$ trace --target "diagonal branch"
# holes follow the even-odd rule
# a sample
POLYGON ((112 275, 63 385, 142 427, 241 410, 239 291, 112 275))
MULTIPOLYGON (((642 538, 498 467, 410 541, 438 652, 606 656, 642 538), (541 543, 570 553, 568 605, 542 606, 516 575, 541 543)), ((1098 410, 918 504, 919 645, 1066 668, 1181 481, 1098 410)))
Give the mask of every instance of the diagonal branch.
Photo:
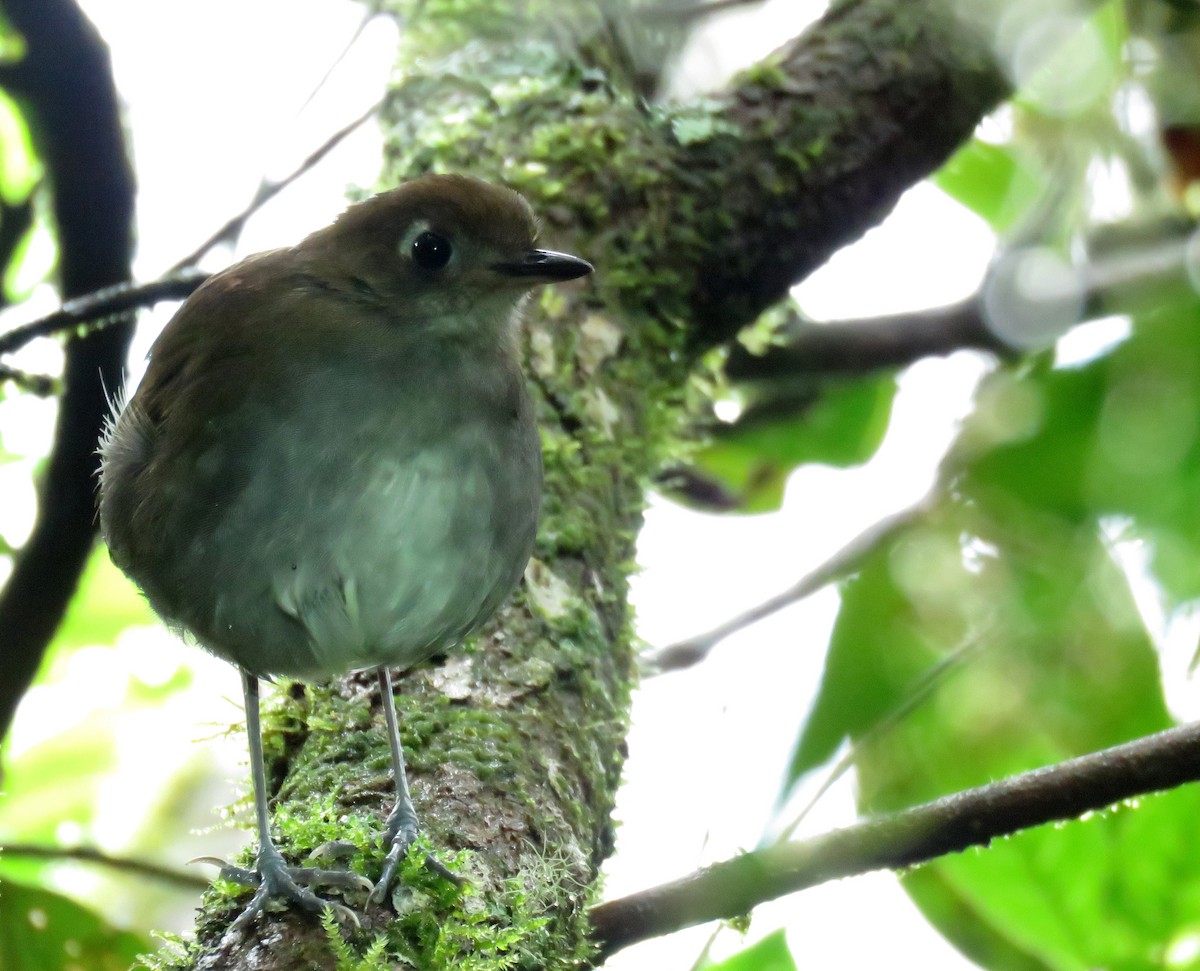
POLYGON ((804 576, 791 587, 705 633, 669 646, 651 655, 644 663, 647 672, 655 674, 687 668, 701 663, 722 640, 786 607, 804 599, 831 583, 837 582, 856 570, 867 556, 900 533, 927 512, 936 495, 936 489, 915 504, 883 518, 869 526, 824 562, 804 576))
POLYGON ((274 197, 315 166, 346 138, 379 111, 381 104, 377 102, 359 116, 331 135, 299 164, 291 173, 279 180, 262 179, 252 198, 243 211, 232 217, 194 250, 176 262, 169 272, 173 273, 195 264, 214 247, 237 238, 248 219, 274 197))
POLYGON ((1191 724, 948 796, 900 812, 872 818, 809 840, 781 844, 718 863, 675 881, 594 907, 590 914, 593 935, 599 946, 597 964, 612 953, 640 941, 717 919, 730 919, 747 913, 758 904, 835 879, 887 868, 895 869, 918 864, 1039 825, 1072 819, 1131 798, 1200 780, 1200 722, 1191 724))
POLYGON ((184 299, 197 289, 210 275, 200 271, 178 272, 145 285, 121 284, 103 288, 80 298, 68 301, 58 310, 0 334, 0 355, 14 352, 36 338, 71 330, 93 322, 122 318, 129 311, 150 306, 160 301, 184 299))

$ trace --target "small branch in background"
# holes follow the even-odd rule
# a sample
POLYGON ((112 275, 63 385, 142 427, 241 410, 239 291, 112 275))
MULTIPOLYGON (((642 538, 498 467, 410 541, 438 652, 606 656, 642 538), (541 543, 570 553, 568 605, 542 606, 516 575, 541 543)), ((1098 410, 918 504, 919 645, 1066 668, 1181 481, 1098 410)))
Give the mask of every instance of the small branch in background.
POLYGON ((298 110, 298 114, 302 113, 315 99, 325 87, 336 70, 345 60, 355 45, 359 41, 368 25, 375 17, 380 16, 379 11, 368 6, 364 11, 359 23, 354 32, 337 56, 329 65, 324 73, 298 110))
POLYGON ((145 285, 122 284, 107 288, 67 302, 59 310, 0 334, 0 355, 11 353, 38 337, 47 336, 87 324, 113 319, 130 310, 147 307, 164 300, 178 300, 186 298, 208 278, 209 274, 188 269, 213 247, 239 233, 248 219, 272 198, 321 161, 329 152, 373 115, 379 108, 378 104, 331 135, 284 179, 273 182, 263 180, 250 203, 191 253, 177 262, 166 276, 145 285))
MULTIPOLYGON (((51 217, 57 237, 58 280, 64 300, 129 280, 133 249, 135 188, 108 49, 93 25, 73 0, 4 0, 5 23, 24 39, 25 55, 4 72, 8 91, 28 113, 51 193, 51 217)), ((0 594, 0 639, 4 646, 4 663, 0 672, 0 740, 5 736, 18 705, 41 665, 44 652, 60 623, 93 546, 96 526, 94 484, 96 442, 109 407, 104 388, 119 385, 133 331, 132 318, 118 318, 113 325, 66 339, 61 393, 52 448, 39 478, 37 517, 0 594)))
POLYGON ((131 310, 150 306, 160 301, 184 299, 197 289, 210 275, 199 271, 180 272, 151 283, 139 285, 123 284, 105 288, 66 303, 58 310, 35 320, 18 326, 0 335, 0 355, 12 353, 34 339, 73 329, 93 322, 117 318, 131 310))
POLYGON ((91 847, 61 847, 30 844, 7 844, 0 848, 4 856, 90 863, 123 872, 145 876, 191 890, 205 890, 211 882, 198 874, 193 874, 141 860, 110 855, 91 847))
POLYGON ((1014 352, 986 327, 977 297, 953 305, 928 310, 861 319, 815 323, 796 315, 781 328, 780 343, 771 345, 762 354, 753 354, 738 343, 733 346, 724 370, 732 381, 750 381, 789 378, 817 374, 862 374, 887 368, 900 368, 930 356, 945 356, 964 349, 984 350, 1003 355, 1014 352))
POLYGON ((732 381, 752 382, 835 374, 863 374, 882 369, 904 367, 928 356, 945 356, 960 350, 982 350, 1007 358, 1048 345, 1075 326, 1121 310, 1122 302, 1142 291, 1155 290, 1189 280, 1196 225, 1192 221, 1163 220, 1107 226, 1091 240, 1092 260, 1077 266, 1063 262, 1042 246, 1015 247, 998 255, 978 292, 966 300, 943 307, 884 316, 816 323, 796 314, 779 329, 778 341, 757 355, 736 344, 732 345, 725 372, 732 381), (1022 333, 1023 322, 1041 321, 1039 332, 1022 333))
POLYGON ((0 364, 0 383, 7 382, 13 382, 20 391, 39 397, 46 398, 52 396, 60 391, 60 383, 54 376, 40 374, 33 374, 0 364))
POLYGON ((1195 723, 958 793, 896 813, 875 817, 809 840, 784 843, 718 863, 670 883, 596 906, 590 913, 593 937, 599 946, 595 964, 631 944, 702 923, 744 915, 763 902, 832 880, 879 870, 911 866, 1046 823, 1071 820, 1131 798, 1200 780, 1200 723, 1195 723))
POLYGON ((782 609, 806 598, 820 589, 845 577, 857 569, 864 559, 884 543, 890 540, 927 512, 935 498, 936 489, 915 504, 883 518, 860 533, 832 556, 788 589, 705 633, 662 649, 644 660, 645 674, 652 675, 688 668, 702 662, 722 640, 782 609))
POLYGON ((262 179, 253 197, 244 210, 229 220, 193 251, 175 263, 169 272, 173 273, 195 264, 214 247, 237 238, 248 219, 276 195, 314 167, 345 139, 379 111, 382 103, 376 103, 358 117, 331 135, 287 176, 277 181, 262 179))

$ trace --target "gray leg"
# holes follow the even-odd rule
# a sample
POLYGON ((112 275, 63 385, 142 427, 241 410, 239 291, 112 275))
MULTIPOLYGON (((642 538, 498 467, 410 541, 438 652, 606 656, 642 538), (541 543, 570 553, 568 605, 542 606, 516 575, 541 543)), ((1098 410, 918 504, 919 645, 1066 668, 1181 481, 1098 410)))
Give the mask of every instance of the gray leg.
MULTIPOLYGON (((409 790, 390 673, 386 667, 379 667, 377 675, 390 745, 397 801, 386 822, 384 838, 390 845, 381 875, 371 896, 377 902, 383 902, 395 880, 396 870, 419 833, 418 821, 409 790)), ((427 856, 425 862, 427 868, 456 883, 462 882, 460 878, 431 856, 427 856)))
POLYGON ((353 912, 340 904, 324 900, 301 885, 320 885, 343 889, 371 889, 370 881, 348 871, 332 871, 288 866, 271 839, 259 710, 259 685, 257 677, 244 671, 242 675, 258 840, 257 866, 255 871, 229 866, 222 867, 221 876, 229 881, 257 887, 253 898, 231 927, 235 931, 241 931, 250 925, 264 909, 268 899, 281 899, 309 912, 320 913, 327 907, 333 910, 337 917, 359 923, 353 912))

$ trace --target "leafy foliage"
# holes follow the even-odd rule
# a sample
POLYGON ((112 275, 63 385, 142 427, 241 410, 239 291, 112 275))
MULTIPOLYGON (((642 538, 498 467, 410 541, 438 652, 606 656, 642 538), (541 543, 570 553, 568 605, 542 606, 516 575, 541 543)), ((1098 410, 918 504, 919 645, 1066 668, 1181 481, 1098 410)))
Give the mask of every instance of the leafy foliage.
POLYGON ((0 898, 0 966, 9 971, 69 971, 74 968, 85 968, 89 971, 125 971, 140 953, 148 949, 150 943, 137 935, 114 928, 96 916, 92 910, 51 891, 6 879, 0 898))

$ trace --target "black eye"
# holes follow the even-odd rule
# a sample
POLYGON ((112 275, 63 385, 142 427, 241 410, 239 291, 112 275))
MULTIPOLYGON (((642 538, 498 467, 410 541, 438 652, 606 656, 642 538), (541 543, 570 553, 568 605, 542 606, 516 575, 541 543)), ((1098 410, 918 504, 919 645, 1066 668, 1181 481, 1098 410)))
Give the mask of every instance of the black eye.
POLYGON ((436 271, 445 267, 451 259, 452 253, 451 243, 445 237, 431 231, 426 230, 416 237, 411 246, 411 253, 413 261, 421 268, 428 271, 436 271))

